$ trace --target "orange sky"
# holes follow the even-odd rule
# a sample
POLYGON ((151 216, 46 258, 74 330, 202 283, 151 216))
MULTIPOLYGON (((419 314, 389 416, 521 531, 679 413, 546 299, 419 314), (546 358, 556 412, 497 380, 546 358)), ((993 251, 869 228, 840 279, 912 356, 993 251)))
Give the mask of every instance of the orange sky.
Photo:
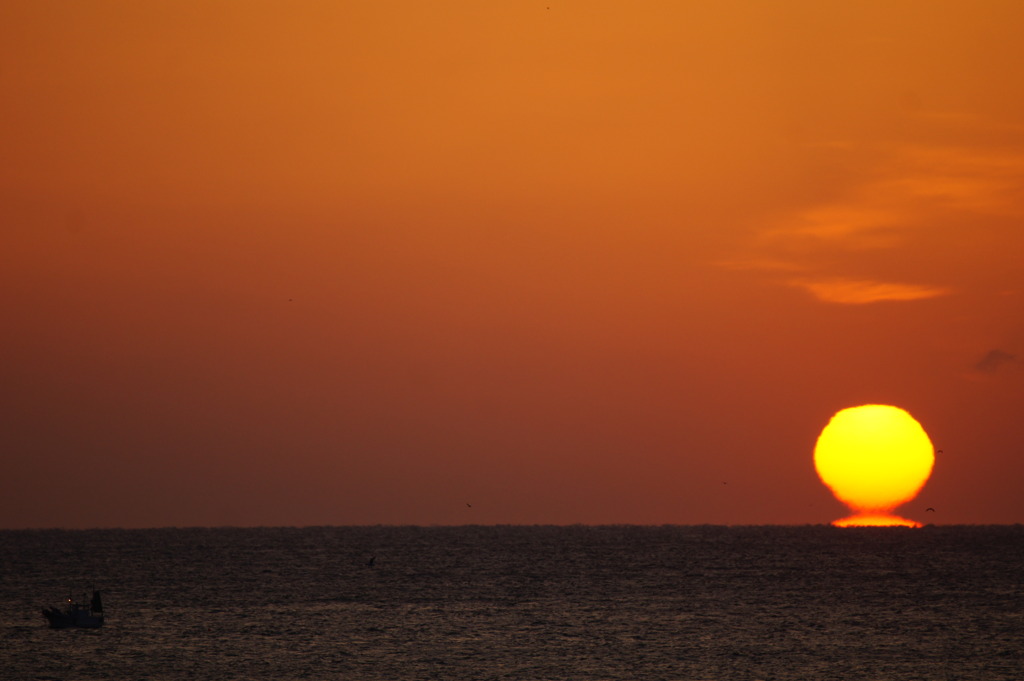
POLYGON ((869 402, 895 404, 915 415, 940 450, 930 483, 899 514, 936 523, 1024 523, 1024 299, 1024 4, 1017 2, 474 2, 80 2, 9 0, 0 5, 0 274, 2 310, 0 527, 513 523, 798 524, 830 522, 847 511, 816 478, 812 460, 814 441, 835 410, 869 402))

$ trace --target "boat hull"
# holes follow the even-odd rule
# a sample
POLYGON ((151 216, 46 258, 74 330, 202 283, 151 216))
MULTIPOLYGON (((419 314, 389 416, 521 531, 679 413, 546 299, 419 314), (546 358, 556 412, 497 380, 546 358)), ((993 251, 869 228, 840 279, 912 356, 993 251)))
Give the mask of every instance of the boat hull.
POLYGON ((88 610, 76 609, 71 609, 63 611, 54 608, 42 611, 51 628, 59 629, 76 627, 81 628, 97 628, 103 626, 103 616, 90 613, 88 610))

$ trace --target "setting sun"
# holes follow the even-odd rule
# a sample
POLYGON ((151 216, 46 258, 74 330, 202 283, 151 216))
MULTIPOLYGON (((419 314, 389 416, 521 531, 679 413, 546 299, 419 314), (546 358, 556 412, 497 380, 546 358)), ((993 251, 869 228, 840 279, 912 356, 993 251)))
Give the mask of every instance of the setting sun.
POLYGON ((814 453, 815 468, 820 478, 836 497, 854 511, 854 515, 834 522, 838 526, 889 525, 921 526, 918 522, 892 515, 890 511, 915 497, 930 475, 934 462, 934 450, 931 442, 921 425, 907 412, 897 407, 884 405, 864 405, 842 410, 834 415, 817 440, 814 453))

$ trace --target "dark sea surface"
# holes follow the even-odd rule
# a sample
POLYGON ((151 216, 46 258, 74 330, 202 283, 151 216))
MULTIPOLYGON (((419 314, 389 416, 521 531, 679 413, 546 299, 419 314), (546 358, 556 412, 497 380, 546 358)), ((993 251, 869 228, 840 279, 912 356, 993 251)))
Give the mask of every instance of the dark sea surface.
POLYGON ((0 531, 0 678, 24 680, 333 679, 520 679, 524 680, 605 679, 1023 680, 1024 668, 1024 526, 894 528, 641 526, 363 527, 45 531, 0 531), (41 606, 57 605, 71 590, 77 595, 102 589, 107 621, 102 629, 51 630, 40 613, 41 606))

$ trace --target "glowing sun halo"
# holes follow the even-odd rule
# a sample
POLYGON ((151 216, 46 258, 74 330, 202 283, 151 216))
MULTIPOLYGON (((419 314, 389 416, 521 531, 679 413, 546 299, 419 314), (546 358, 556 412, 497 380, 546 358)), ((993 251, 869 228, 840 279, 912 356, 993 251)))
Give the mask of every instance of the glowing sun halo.
POLYGON ((854 511, 854 515, 831 523, 838 526, 899 525, 919 527, 920 523, 890 514, 894 508, 914 498, 930 476, 934 463, 934 450, 931 442, 921 425, 907 412, 897 407, 884 405, 864 405, 841 410, 836 413, 820 434, 814 452, 815 468, 822 481, 838 499, 854 511))

